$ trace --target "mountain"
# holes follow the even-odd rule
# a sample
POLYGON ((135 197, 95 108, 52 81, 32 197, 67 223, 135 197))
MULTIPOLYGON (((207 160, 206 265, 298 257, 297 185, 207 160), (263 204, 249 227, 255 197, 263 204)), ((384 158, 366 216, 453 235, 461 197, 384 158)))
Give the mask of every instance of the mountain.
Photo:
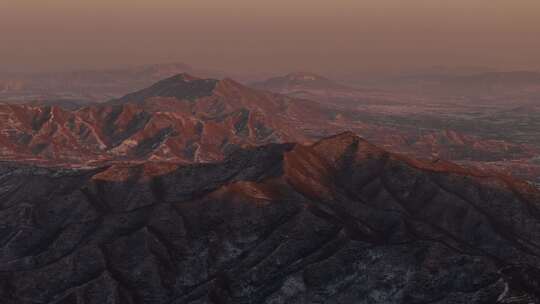
POLYGON ((33 102, 43 105, 52 105, 54 101, 60 101, 64 100, 90 103, 101 102, 124 95, 127 92, 131 92, 148 86, 162 79, 181 73, 194 73, 208 77, 224 77, 226 73, 197 68, 181 63, 173 63, 169 64, 158 64, 108 69, 82 70, 27 74, 0 74, 0 101, 19 103, 33 102))
POLYGON ((317 127, 332 115, 313 102, 251 89, 229 79, 219 80, 201 79, 185 74, 180 74, 159 82, 148 88, 105 103, 81 108, 76 110, 69 110, 56 106, 0 105, 0 143, 2 159, 11 159, 62 164, 83 165, 113 161, 163 160, 181 162, 203 162, 220 160, 229 152, 242 146, 295 140, 300 141, 338 131, 342 127, 329 125, 322 129, 317 127))
POLYGON ((291 144, 273 144, 235 151, 222 162, 187 165, 153 162, 134 164, 117 164, 91 169, 50 168, 10 163, 0 164, 0 299, 7 304, 54 303, 293 303, 537 303, 540 293, 540 193, 522 182, 467 169, 445 162, 424 162, 389 153, 350 133, 342 133, 311 145, 291 144))
MULTIPOLYGON (((180 163, 211 162, 222 160, 229 154, 242 147, 272 143, 297 142, 311 142, 330 135, 349 130, 356 132, 372 142, 388 150, 426 159, 445 159, 489 169, 501 170, 537 183, 537 166, 529 161, 540 155, 539 149, 531 145, 478 137, 451 130, 420 131, 413 127, 380 124, 381 119, 358 109, 344 108, 325 103, 268 92, 247 87, 230 79, 219 80, 199 78, 183 73, 161 80, 146 88, 105 103, 87 105, 74 102, 58 101, 49 107, 32 104, 18 105, 0 104, 0 160, 12 160, 42 164, 77 167, 96 166, 117 162, 163 161, 180 163)), ((383 119, 387 121, 393 116, 387 115, 383 119)))
POLYGON ((313 73, 305 72, 296 72, 281 76, 275 77, 262 81, 250 84, 250 86, 258 89, 265 90, 281 94, 285 94, 290 96, 315 100, 320 101, 330 101, 332 96, 334 98, 346 96, 360 92, 359 90, 340 84, 330 79, 313 73))
POLYGON ((382 104, 390 102, 391 98, 383 91, 371 89, 358 89, 342 84, 330 79, 313 73, 303 72, 296 72, 284 76, 274 77, 260 82, 250 83, 251 87, 276 93, 283 94, 296 98, 302 98, 320 102, 320 103, 334 107, 350 109, 355 107, 360 104, 372 103, 377 104, 382 104))
POLYGON ((203 97, 211 96, 219 83, 219 81, 214 79, 202 79, 183 73, 171 77, 160 81, 147 88, 141 90, 127 95, 119 99, 113 101, 113 103, 124 103, 129 102, 144 103, 148 98, 167 97, 175 98, 179 100, 191 100, 203 97))
POLYGON ((355 89, 337 83, 327 78, 313 73, 305 72, 298 72, 294 73, 291 73, 287 75, 278 77, 274 77, 261 82, 254 83, 250 85, 256 88, 268 90, 284 94, 307 90, 353 90, 355 89))

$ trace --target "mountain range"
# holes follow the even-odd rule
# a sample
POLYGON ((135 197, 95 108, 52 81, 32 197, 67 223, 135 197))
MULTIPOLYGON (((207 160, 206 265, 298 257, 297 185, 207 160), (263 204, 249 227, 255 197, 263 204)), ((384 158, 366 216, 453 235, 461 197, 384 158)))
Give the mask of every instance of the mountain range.
POLYGON ((245 146, 289 142, 311 142, 336 133, 351 130, 385 149, 429 159, 440 158, 458 161, 472 161, 483 162, 534 158, 538 150, 532 146, 496 140, 489 140, 448 130, 418 133, 407 129, 384 126, 370 122, 359 111, 322 102, 288 96, 248 87, 228 78, 222 80, 198 78, 187 74, 179 74, 157 82, 146 88, 106 102, 75 108, 66 108, 60 105, 42 106, 33 104, 13 105, 0 105, 0 139, 1 159, 74 166, 90 166, 119 161, 169 161, 183 163, 220 161, 230 152, 245 146))
POLYGON ((57 304, 222 303, 537 303, 540 294, 540 192, 528 182, 495 172, 482 165, 508 157, 534 157, 536 151, 530 146, 480 138, 448 130, 419 134, 362 121, 354 109, 244 86, 231 79, 202 79, 183 73, 166 78, 140 90, 106 102, 74 108, 29 104, 0 104, 0 297, 5 304, 53 303, 57 304), (469 168, 444 159, 468 161, 469 168))
POLYGON ((7 304, 54 303, 71 304, 112 303, 503 303, 536 303, 540 294, 540 193, 526 183, 513 179, 487 175, 446 162, 423 162, 387 152, 350 133, 343 133, 309 145, 295 144, 272 144, 237 150, 222 161, 208 164, 183 165, 166 162, 148 162, 137 164, 114 164, 92 169, 49 168, 8 162, 0 164, 0 230, 0 298, 7 304))
POLYGON ((315 103, 251 89, 229 79, 221 80, 201 79, 185 74, 180 74, 159 82, 148 88, 105 103, 93 105, 76 110, 69 110, 54 106, 0 105, 0 115, 5 118, 0 121, 2 149, 2 158, 31 159, 76 164, 114 160, 135 160, 140 159, 167 160, 183 162, 220 160, 231 150, 242 146, 304 139, 319 122, 327 119, 328 115, 315 103))

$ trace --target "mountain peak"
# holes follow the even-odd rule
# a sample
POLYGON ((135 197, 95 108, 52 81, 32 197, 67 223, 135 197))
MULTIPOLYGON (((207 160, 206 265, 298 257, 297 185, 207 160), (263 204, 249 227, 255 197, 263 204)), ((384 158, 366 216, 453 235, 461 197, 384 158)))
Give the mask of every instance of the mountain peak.
POLYGON ((123 103, 130 102, 141 103, 150 98, 159 97, 170 97, 182 100, 192 100, 203 97, 211 96, 219 81, 214 79, 201 79, 186 73, 181 73, 160 81, 149 87, 130 94, 113 101, 115 103, 123 103))
POLYGON ((187 73, 180 73, 165 79, 159 82, 188 82, 204 80, 200 78, 187 73))
POLYGON ((327 80, 327 79, 317 74, 310 72, 294 72, 287 75, 286 74, 286 78, 292 81, 310 81, 323 80, 327 80))
POLYGON ((354 90, 323 76, 310 72, 294 72, 286 75, 270 78, 264 81, 252 84, 253 87, 272 91, 277 93, 288 94, 292 92, 303 91, 322 90, 345 91, 349 91, 354 90))

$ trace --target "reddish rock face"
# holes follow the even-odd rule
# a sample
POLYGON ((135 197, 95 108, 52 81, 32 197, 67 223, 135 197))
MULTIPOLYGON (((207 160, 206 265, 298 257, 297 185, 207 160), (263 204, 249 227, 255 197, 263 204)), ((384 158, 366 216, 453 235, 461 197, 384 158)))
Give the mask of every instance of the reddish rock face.
POLYGON ((535 303, 540 293, 540 193, 521 182, 486 174, 441 161, 433 163, 410 159, 383 150, 349 132, 310 145, 276 144, 237 150, 219 163, 182 165, 159 162, 111 165, 96 169, 62 169, 3 163, 0 167, 0 297, 5 304, 55 303, 442 303, 535 303))
POLYGON ((2 149, 2 158, 75 165, 92 164, 114 161, 130 161, 147 160, 185 162, 204 162, 220 160, 228 153, 243 146, 295 140, 303 141, 308 138, 306 129, 315 128, 316 124, 326 119, 324 111, 310 102, 250 89, 228 79, 222 81, 201 79, 182 74, 162 81, 151 87, 105 104, 92 106, 73 111, 69 111, 56 107, 39 107, 7 105, 0 106, 0 114, 4 119, 0 123, 2 149))
MULTIPOLYGON (((57 106, 0 105, 0 193, 0 302, 9 304, 240 303, 539 303, 540 289, 540 192, 528 183, 489 171, 509 151, 516 157, 535 156, 534 148, 447 131, 419 134, 358 122, 351 110, 249 88, 229 79, 217 81, 180 74, 108 103, 68 111, 57 106), (348 131, 319 141, 315 139, 347 129, 356 130, 375 144, 348 131), (467 168, 443 159, 459 160, 476 166, 467 168)), ((325 82, 315 75, 293 74, 288 81, 325 82)))
MULTIPOLYGON (((513 159, 529 158, 537 152, 530 147, 491 140, 484 140, 452 131, 436 132, 419 135, 406 131, 364 123, 356 119, 350 109, 345 110, 303 99, 294 98, 249 88, 229 79, 221 80, 201 79, 185 74, 180 74, 159 82, 150 87, 104 104, 99 104, 75 110, 68 110, 55 106, 41 107, 25 105, 0 105, 0 158, 4 160, 17 160, 71 166, 96 165, 119 161, 164 161, 181 163, 220 161, 230 152, 243 146, 296 141, 307 142, 347 130, 352 130, 386 149, 425 158, 438 158, 459 161, 499 161, 512 154, 513 159)), ((313 78, 321 79, 310 74, 292 74, 293 79, 313 78)))

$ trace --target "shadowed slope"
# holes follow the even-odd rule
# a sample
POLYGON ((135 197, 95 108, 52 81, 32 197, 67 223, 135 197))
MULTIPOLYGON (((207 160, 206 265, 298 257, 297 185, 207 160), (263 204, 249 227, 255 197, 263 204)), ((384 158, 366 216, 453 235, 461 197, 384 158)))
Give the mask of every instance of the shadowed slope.
POLYGON ((114 166, 92 171, 44 169, 6 164, 0 167, 0 216, 3 220, 0 256, 0 296, 7 304, 46 303, 435 303, 527 303, 538 296, 540 257, 540 195, 517 181, 502 179, 443 163, 432 164, 408 159, 386 152, 347 132, 308 146, 295 144, 267 146, 237 151, 221 163, 182 166, 160 163, 114 166))

